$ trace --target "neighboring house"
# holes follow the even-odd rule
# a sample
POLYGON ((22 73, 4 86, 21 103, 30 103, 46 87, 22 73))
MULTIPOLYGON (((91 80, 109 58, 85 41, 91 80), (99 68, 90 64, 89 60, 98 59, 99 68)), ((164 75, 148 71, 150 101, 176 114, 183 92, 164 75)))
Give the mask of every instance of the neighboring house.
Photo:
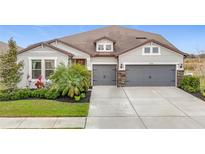
MULTIPOLYGON (((8 44, 1 41, 0 42, 0 55, 7 53, 8 49, 8 44)), ((22 48, 18 46, 17 48, 19 52, 21 50, 24 48, 22 48)))
POLYGON ((8 48, 8 44, 5 43, 0 41, 0 55, 5 54, 7 52, 8 48))
POLYGON ((92 77, 91 81, 92 85, 106 85, 129 86, 177 86, 177 84, 183 75, 183 59, 186 54, 182 52, 160 35, 142 31, 130 29, 118 26, 110 26, 103 28, 81 33, 74 35, 35 44, 28 47, 20 51, 18 56, 18 60, 24 60, 24 75, 22 80, 19 85, 21 87, 25 87, 27 83, 27 77, 29 76, 34 84, 34 81, 41 75, 45 81, 60 63, 68 65, 72 63, 79 63, 85 65, 92 73, 92 77))

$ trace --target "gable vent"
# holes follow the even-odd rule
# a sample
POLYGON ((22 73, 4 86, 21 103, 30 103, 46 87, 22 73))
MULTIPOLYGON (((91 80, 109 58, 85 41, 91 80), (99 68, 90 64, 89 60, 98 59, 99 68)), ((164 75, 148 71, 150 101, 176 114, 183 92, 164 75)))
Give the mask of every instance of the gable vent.
POLYGON ((136 37, 136 39, 148 39, 145 37, 136 37))

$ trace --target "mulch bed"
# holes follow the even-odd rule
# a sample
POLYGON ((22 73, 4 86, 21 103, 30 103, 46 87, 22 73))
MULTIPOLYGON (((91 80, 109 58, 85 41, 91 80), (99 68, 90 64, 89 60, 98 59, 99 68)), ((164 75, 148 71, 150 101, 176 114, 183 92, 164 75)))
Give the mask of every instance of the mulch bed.
POLYGON ((91 92, 91 90, 90 90, 86 93, 86 97, 77 102, 74 100, 74 97, 73 99, 67 96, 62 96, 56 99, 56 101, 64 102, 79 103, 85 103, 86 101, 86 103, 90 102, 91 92))
MULTIPOLYGON (((194 93, 190 93, 184 90, 184 91, 202 100, 205 101, 205 97, 201 94, 201 92, 194 93)), ((184 89, 180 88, 181 89, 183 90, 184 89)))
POLYGON ((197 93, 189 93, 196 97, 204 101, 205 101, 205 97, 199 92, 197 93))

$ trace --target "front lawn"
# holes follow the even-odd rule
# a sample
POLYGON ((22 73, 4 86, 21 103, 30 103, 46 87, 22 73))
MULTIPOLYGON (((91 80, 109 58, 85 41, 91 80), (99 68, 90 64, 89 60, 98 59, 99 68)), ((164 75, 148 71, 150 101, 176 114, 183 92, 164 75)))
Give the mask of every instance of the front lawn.
POLYGON ((88 113, 89 103, 65 103, 52 100, 19 100, 15 101, 1 101, 0 104, 0 117, 84 117, 88 115, 88 113))

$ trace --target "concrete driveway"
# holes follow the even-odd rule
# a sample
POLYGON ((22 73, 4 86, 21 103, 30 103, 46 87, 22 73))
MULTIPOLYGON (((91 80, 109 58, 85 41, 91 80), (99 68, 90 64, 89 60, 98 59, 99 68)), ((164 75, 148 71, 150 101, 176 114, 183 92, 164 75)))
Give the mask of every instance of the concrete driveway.
POLYGON ((93 87, 90 106, 89 113, 86 124, 86 128, 92 128, 113 129, 118 128, 122 129, 129 128, 127 129, 142 128, 149 128, 153 129, 156 128, 163 129, 161 128, 191 129, 205 128, 205 102, 196 98, 189 94, 175 87, 130 87, 118 88, 114 86, 97 86, 93 87))

